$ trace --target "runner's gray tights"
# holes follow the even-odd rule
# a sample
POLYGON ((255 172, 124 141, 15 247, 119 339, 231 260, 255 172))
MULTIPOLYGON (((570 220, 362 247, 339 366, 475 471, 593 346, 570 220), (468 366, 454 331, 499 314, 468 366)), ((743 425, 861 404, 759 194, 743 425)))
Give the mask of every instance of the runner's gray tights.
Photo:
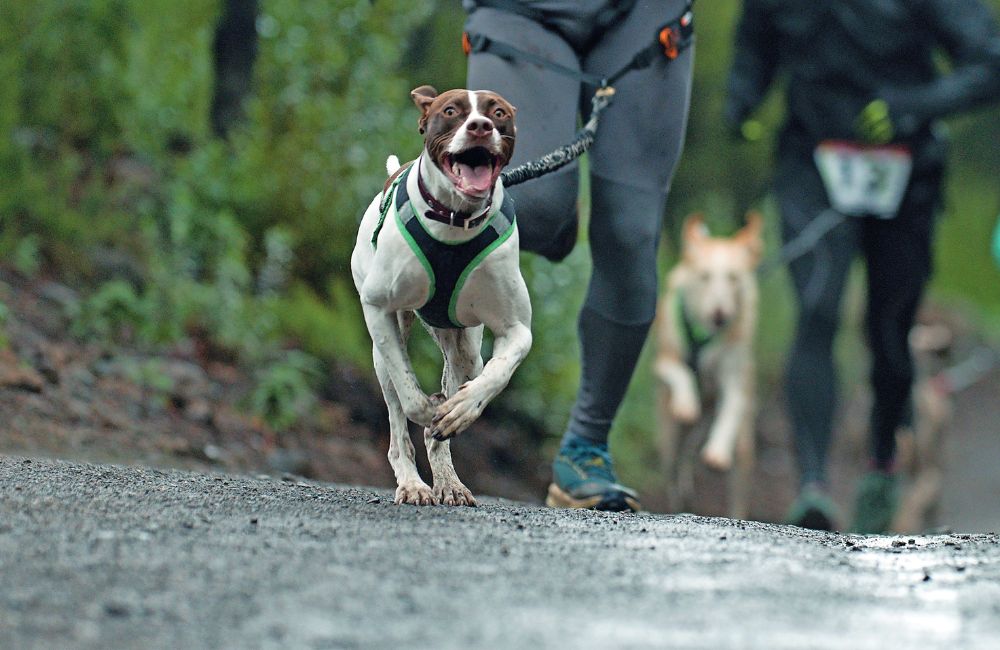
MULTIPOLYGON (((589 229, 593 267, 585 303, 578 319, 579 341, 581 348, 581 381, 576 402, 572 410, 567 432, 601 444, 606 444, 611 424, 624 396, 655 313, 657 290, 657 248, 666 196, 662 192, 627 186, 592 174, 591 188, 592 212, 589 229)), ((550 193, 546 202, 519 201, 517 189, 512 187, 518 207, 518 220, 522 227, 522 247, 528 250, 547 250, 551 252, 551 234, 560 232, 558 228, 531 228, 537 223, 553 216, 536 213, 530 206, 562 205, 575 206, 575 183, 560 200, 550 193)), ((556 253, 566 254, 569 248, 564 248, 556 253)))

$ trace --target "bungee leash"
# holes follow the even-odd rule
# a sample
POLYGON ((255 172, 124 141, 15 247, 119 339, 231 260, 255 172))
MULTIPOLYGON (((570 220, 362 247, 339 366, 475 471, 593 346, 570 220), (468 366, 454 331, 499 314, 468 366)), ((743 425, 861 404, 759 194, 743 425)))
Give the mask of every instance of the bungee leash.
POLYGON ((787 265, 813 250, 818 243, 831 231, 846 220, 846 216, 833 208, 827 208, 810 221, 803 229, 790 240, 782 245, 770 258, 764 261, 758 266, 757 273, 761 276, 766 276, 778 267, 787 265))
POLYGON ((616 91, 613 87, 608 86, 598 89, 592 99, 592 109, 590 117, 586 124, 579 130, 571 142, 535 160, 529 161, 514 168, 503 171, 500 176, 505 187, 509 187, 552 172, 568 164, 587 151, 594 141, 601 113, 610 103, 616 91))

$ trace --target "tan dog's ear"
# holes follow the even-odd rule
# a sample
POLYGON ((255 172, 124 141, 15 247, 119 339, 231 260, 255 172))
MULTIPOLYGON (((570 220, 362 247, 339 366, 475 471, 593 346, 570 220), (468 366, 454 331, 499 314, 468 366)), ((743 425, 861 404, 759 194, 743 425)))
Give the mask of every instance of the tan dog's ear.
POLYGON ((746 216, 746 225, 737 232, 734 238, 742 245, 750 251, 755 263, 758 263, 763 253, 763 241, 762 237, 763 223, 763 219, 760 213, 756 211, 749 211, 746 216))
POLYGON ((694 213, 687 217, 683 225, 682 238, 684 256, 689 259, 694 253, 695 248, 708 237, 708 231, 704 221, 704 217, 702 213, 694 213))
POLYGON ((415 104, 421 111, 421 115, 418 121, 419 134, 424 134, 425 131, 429 108, 438 94, 435 88, 429 85, 423 85, 412 90, 410 95, 415 104))

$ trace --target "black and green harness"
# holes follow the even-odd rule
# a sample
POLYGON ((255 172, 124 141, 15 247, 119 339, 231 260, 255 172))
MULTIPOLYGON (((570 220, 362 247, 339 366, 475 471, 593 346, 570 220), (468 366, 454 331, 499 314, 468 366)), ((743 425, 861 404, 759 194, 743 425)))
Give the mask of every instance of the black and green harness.
POLYGON ((684 359, 687 366, 697 375, 699 364, 699 359, 702 352, 708 345, 715 341, 719 333, 710 331, 689 317, 681 291, 677 291, 673 300, 673 307, 677 321, 681 325, 683 335, 681 341, 684 346, 684 359))
POLYGON ((447 241, 439 239, 430 234, 417 216, 409 197, 406 182, 410 172, 418 165, 414 164, 398 175, 384 194, 380 207, 380 217, 371 240, 373 247, 377 247, 377 240, 386 219, 392 213, 400 232, 427 273, 430 283, 427 302, 415 311, 423 322, 432 327, 445 329, 464 328, 457 316, 458 297, 469 276, 489 254, 506 241, 515 230, 515 217, 513 199, 506 193, 501 204, 491 206, 484 228, 472 239, 464 241, 447 241))

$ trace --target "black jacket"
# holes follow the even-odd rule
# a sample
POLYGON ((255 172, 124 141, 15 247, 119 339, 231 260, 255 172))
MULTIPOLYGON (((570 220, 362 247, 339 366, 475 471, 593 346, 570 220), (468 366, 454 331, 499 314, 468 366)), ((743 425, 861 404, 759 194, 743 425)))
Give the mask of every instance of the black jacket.
POLYGON ((918 150, 933 142, 931 127, 935 119, 1000 97, 1000 35, 990 10, 976 0, 745 0, 735 39, 734 60, 729 78, 725 117, 731 126, 738 125, 756 108, 779 72, 787 73, 787 118, 781 146, 805 152, 823 138, 855 139, 854 123, 863 108, 874 99, 886 99, 896 131, 896 141, 906 142, 918 150), (946 55, 950 71, 943 73, 939 51, 946 55))

